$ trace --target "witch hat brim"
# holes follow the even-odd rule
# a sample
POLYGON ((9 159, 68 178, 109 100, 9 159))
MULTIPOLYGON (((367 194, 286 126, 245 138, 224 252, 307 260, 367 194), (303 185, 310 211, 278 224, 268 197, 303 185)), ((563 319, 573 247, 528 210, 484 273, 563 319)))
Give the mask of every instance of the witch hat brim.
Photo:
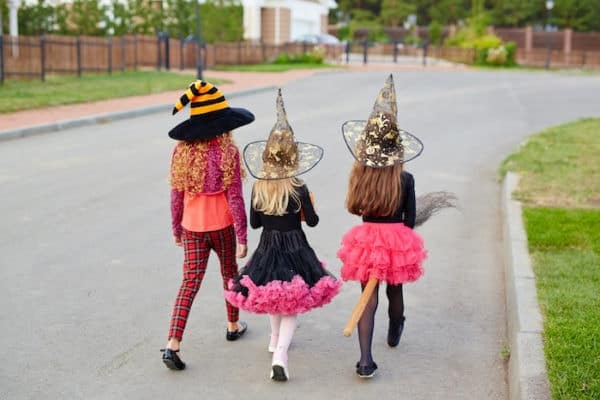
POLYGON ((342 126, 342 132, 346 145, 353 156, 358 162, 371 167, 387 167, 399 163, 405 163, 419 156, 422 152, 424 148, 423 144, 420 139, 405 130, 399 129, 399 133, 401 138, 402 151, 400 155, 396 150, 386 155, 385 152, 380 150, 378 161, 373 161, 372 159, 363 157, 360 153, 359 146, 367 124, 367 120, 351 120, 346 122, 342 126))
POLYGON ((297 163, 292 167, 287 168, 280 165, 273 165, 266 164, 263 160, 263 154, 267 146, 268 141, 255 141, 246 145, 243 152, 243 157, 248 171, 254 178, 262 180, 271 180, 291 178, 305 173, 309 171, 319 163, 323 156, 324 150, 319 146, 313 144, 301 142, 294 142, 297 146, 297 163))
POLYGON ((169 137, 176 140, 188 141, 208 139, 251 123, 255 120, 255 116, 249 111, 243 108, 238 108, 230 107, 225 109, 197 116, 193 116, 179 124, 169 131, 169 137))
POLYGON ((345 122, 342 127, 342 134, 350 152, 358 162, 370 167, 383 168, 410 161, 421 154, 423 150, 423 143, 414 135, 398 127, 396 92, 392 73, 387 78, 377 97, 372 110, 367 120, 353 120, 345 122))

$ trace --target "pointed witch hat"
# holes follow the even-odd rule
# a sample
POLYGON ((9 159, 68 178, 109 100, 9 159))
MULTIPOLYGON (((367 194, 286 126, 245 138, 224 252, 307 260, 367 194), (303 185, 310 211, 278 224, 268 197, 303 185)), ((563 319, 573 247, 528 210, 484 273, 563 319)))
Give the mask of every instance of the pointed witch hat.
POLYGON ((175 126, 169 133, 170 137, 177 140, 190 141, 208 139, 253 122, 255 118, 251 112, 243 108, 236 108, 230 107, 222 92, 215 86, 206 81, 198 80, 191 83, 186 91, 175 104, 172 114, 176 113, 190 103, 190 118, 175 126))
POLYGON ((280 89, 279 88, 276 101, 276 108, 277 120, 269 135, 268 140, 251 142, 244 149, 243 153, 246 166, 251 175, 257 179, 268 180, 291 178, 305 173, 312 169, 323 157, 323 149, 316 145, 295 141, 294 133, 288 121, 280 89))
POLYGON ((380 168, 391 166, 397 163, 405 163, 419 156, 423 150, 423 143, 415 136, 399 128, 397 122, 397 106, 395 89, 392 75, 390 74, 378 96, 372 111, 367 121, 361 120, 353 120, 345 122, 342 127, 343 137, 350 151, 357 161, 369 167, 380 168))

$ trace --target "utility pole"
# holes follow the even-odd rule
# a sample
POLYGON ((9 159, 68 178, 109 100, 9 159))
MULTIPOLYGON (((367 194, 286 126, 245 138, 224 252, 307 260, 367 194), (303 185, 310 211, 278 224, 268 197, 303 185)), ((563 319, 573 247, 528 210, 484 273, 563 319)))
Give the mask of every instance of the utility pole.
POLYGON ((551 24, 552 14, 552 10, 554 6, 554 0, 547 0, 546 3, 546 8, 548 13, 547 18, 546 32, 547 38, 547 55, 545 67, 546 69, 550 69, 552 50, 552 33, 551 24))
POLYGON ((201 47, 200 13, 200 9, 199 0, 195 0, 196 22, 196 55, 197 75, 197 79, 202 79, 203 72, 202 70, 201 47))
POLYGON ((14 36, 18 36, 18 12, 19 0, 8 0, 9 14, 9 35, 14 36))

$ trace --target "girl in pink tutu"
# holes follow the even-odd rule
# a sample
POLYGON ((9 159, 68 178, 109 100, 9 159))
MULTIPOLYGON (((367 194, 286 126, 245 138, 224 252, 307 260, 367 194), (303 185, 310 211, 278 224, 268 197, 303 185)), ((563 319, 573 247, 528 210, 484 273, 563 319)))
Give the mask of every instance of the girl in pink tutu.
POLYGON ((253 186, 250 215, 250 223, 253 229, 263 227, 259 243, 249 262, 232 282, 225 296, 228 302, 249 312, 270 314, 271 336, 268 348, 273 354, 271 368, 271 380, 284 381, 289 379, 287 352, 295 330, 297 315, 328 303, 338 293, 341 283, 325 269, 308 243, 301 226, 302 219, 311 227, 317 225, 319 219, 314 209, 308 188, 297 176, 312 169, 322 158, 323 150, 315 145, 295 141, 293 132, 288 122, 280 90, 277 97, 277 121, 267 140, 248 144, 244 150, 244 159, 250 173, 259 180, 253 186))
MULTIPOLYGON (((394 347, 398 345, 404 325, 403 283, 416 281, 423 274, 422 263, 426 256, 422 240, 413 230, 416 217, 416 207, 413 175, 403 170, 403 164, 419 155, 423 148, 422 143, 413 135, 398 128, 396 98, 391 74, 379 94, 372 112, 367 121, 347 121, 342 128, 346 143, 356 160, 350 176, 346 202, 349 213, 362 217, 363 223, 350 229, 343 237, 342 245, 337 254, 343 263, 341 274, 343 279, 360 281, 363 289, 370 277, 387 283, 386 292, 389 302, 388 310, 389 322, 387 341, 389 346, 394 347)), ((371 353, 375 314, 378 303, 378 285, 372 294, 358 323, 358 333, 361 356, 356 366, 356 373, 363 378, 372 377, 377 367, 371 353)))

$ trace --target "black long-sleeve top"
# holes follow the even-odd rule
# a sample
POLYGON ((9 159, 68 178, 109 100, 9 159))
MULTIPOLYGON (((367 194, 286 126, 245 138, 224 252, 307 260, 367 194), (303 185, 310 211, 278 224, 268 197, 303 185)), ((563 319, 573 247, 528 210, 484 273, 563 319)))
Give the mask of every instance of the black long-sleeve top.
POLYGON ((400 222, 412 229, 415 225, 416 213, 416 206, 414 184, 414 178, 409 172, 403 171, 401 175, 402 197, 399 208, 397 210, 392 216, 381 217, 365 216, 362 218, 364 222, 389 223, 396 223, 400 222))
POLYGON ((285 215, 280 216, 268 215, 258 211, 251 205, 250 210, 250 224, 252 228, 256 229, 262 226, 266 230, 290 231, 292 230, 301 229, 301 211, 304 215, 304 219, 307 225, 312 227, 318 225, 319 218, 315 211, 309 195, 309 191, 305 184, 297 189, 300 201, 300 207, 294 199, 290 198, 288 204, 285 215))

